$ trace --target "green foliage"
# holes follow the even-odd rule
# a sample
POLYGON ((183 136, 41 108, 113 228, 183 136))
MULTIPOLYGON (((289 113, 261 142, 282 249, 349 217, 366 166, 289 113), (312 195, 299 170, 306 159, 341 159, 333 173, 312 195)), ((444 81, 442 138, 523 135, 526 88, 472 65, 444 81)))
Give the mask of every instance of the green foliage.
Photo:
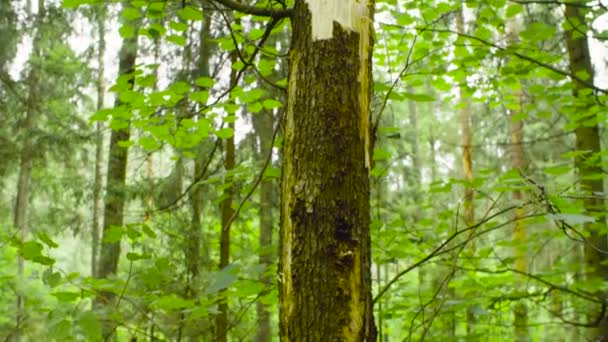
MULTIPOLYGON (((3 333, 15 331, 15 294, 24 294, 26 318, 20 332, 30 340, 101 341, 104 317, 114 319, 119 341, 133 337, 175 340, 177 336, 210 340, 219 300, 227 300, 231 314, 233 340, 249 340, 257 318, 254 303, 267 304, 274 323, 277 319, 276 230, 270 246, 260 246, 261 204, 271 201, 269 217, 277 227, 279 195, 261 199, 260 184, 271 183, 274 193, 281 177, 280 154, 283 138, 271 131, 281 125, 290 30, 288 19, 277 23, 266 38, 268 19, 227 12, 225 17, 194 2, 129 1, 125 6, 97 0, 63 0, 60 8, 47 3, 47 17, 43 22, 26 21, 13 3, 0 0, 0 115, 5 119, 0 127, 0 184, 0 323, 3 333), (94 126, 100 126, 106 148, 110 130, 130 129, 131 137, 118 144, 129 151, 126 187, 119 192, 129 201, 124 210, 125 224, 105 227, 101 243, 120 243, 122 251, 117 274, 103 280, 90 276, 95 154, 94 126), (112 78, 107 94, 120 99, 120 105, 93 109, 96 38, 82 39, 81 26, 91 30, 98 6, 108 9, 107 27, 116 27, 121 40, 140 36, 136 71, 112 78), (28 232, 23 236, 12 226, 21 150, 27 140, 34 143, 28 232), (218 208, 234 185, 231 265, 218 270, 221 221, 218 208), (238 167, 228 173, 223 168, 226 141, 236 138, 238 167), (101 292, 113 295, 106 313, 91 304, 101 292), (23 131, 23 121, 33 107, 40 113, 33 130, 23 131), (28 54, 18 45, 31 40, 33 52, 21 68, 15 61, 28 54), (272 255, 272 265, 259 264, 259 255, 272 255), (24 274, 19 277, 17 259, 24 259, 24 274), (268 160, 263 144, 276 146, 268 160), (233 86, 228 79, 232 72, 240 79, 233 86), (270 117, 271 124, 263 127, 261 119, 270 117)), ((526 304, 529 340, 544 341, 586 332, 564 322, 586 323, 607 283, 602 278, 584 273, 582 248, 592 236, 590 228, 604 233, 603 209, 590 213, 584 205, 591 195, 580 188, 580 180, 604 180, 604 172, 589 172, 580 178, 572 160, 585 157, 585 165, 605 170, 605 151, 591 156, 575 147, 572 131, 604 123, 605 92, 582 89, 574 98, 563 34, 577 22, 565 21, 561 11, 549 10, 549 4, 523 4, 505 1, 382 1, 377 2, 371 123, 379 123, 370 169, 375 315, 383 340, 512 340, 514 309, 526 304), (464 179, 462 168, 461 112, 469 108, 473 130, 473 179, 464 179), (516 122, 523 125, 526 169, 513 169, 510 127, 516 122), (464 190, 474 189, 474 226, 465 223, 464 190), (457 33, 455 14, 465 8, 465 32, 457 33), (515 40, 506 39, 510 20, 521 21, 515 40), (525 240, 517 240, 512 233, 517 222, 525 227, 525 240), (528 259, 525 273, 514 269, 519 255, 528 259), (470 328, 466 312, 474 313, 476 324, 470 328)), ((261 1, 255 6, 268 9, 279 4, 261 1)), ((106 150, 102 151, 102 173, 107 161, 106 150)), ((587 80, 589 73, 579 72, 575 76, 587 80)), ((592 7, 587 18, 599 15, 592 7)), ((107 42, 113 50, 118 42, 107 42)))

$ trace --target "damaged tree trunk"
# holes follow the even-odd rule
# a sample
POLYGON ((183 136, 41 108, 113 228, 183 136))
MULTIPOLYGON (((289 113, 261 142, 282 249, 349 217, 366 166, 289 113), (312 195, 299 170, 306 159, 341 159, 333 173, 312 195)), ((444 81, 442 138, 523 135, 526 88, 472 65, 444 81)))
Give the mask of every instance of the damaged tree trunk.
POLYGON ((281 192, 282 196, 280 238, 280 341, 375 341, 376 335, 372 312, 370 263, 371 259, 369 227, 370 219, 369 196, 369 102, 370 96, 373 1, 350 2, 341 6, 316 0, 296 1, 292 19, 293 29, 290 64, 283 167, 281 192))

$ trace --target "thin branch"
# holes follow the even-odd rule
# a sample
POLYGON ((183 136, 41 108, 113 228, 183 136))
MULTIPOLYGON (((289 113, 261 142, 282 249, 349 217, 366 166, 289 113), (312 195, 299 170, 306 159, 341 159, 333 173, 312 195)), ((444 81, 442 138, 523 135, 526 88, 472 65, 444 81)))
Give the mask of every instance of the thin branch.
POLYGON ((292 16, 293 12, 293 8, 283 9, 278 9, 257 7, 246 4, 241 3, 233 0, 212 0, 230 9, 235 10, 239 12, 252 15, 264 17, 270 17, 274 19, 280 19, 292 16))
POLYGON ((586 80, 585 80, 570 72, 565 71, 529 56, 520 53, 504 47, 502 47, 494 43, 473 35, 458 32, 448 29, 430 29, 425 27, 420 29, 441 33, 448 33, 455 34, 462 37, 477 41, 485 45, 510 54, 520 59, 531 63, 551 71, 561 76, 568 77, 593 90, 599 93, 608 94, 608 90, 598 87, 586 80))
MULTIPOLYGON (((451 248, 447 250, 443 250, 448 244, 458 236, 465 232, 473 230, 495 218, 517 208, 520 208, 529 203, 519 205, 514 205, 498 211, 493 214, 488 216, 475 224, 456 232, 451 235, 429 254, 397 274, 380 290, 373 300, 373 304, 386 293, 395 282, 405 275, 428 261, 438 255, 444 254, 448 251, 454 250, 456 248, 451 248)), ((469 240, 479 235, 479 233, 469 236, 469 240)), ((494 230, 506 224, 502 224, 492 228, 494 230)), ((509 224, 516 220, 511 220, 506 222, 509 224)))
MULTIPOLYGON (((269 165, 272 159, 273 150, 270 148, 267 158, 263 167, 253 185, 249 191, 245 196, 228 221, 223 227, 222 229, 225 230, 231 225, 238 215, 244 205, 249 199, 255 191, 262 180, 264 175, 265 171, 269 165)), ((285 116, 285 110, 283 110, 280 116, 272 138, 272 142, 271 146, 273 146, 285 116)))

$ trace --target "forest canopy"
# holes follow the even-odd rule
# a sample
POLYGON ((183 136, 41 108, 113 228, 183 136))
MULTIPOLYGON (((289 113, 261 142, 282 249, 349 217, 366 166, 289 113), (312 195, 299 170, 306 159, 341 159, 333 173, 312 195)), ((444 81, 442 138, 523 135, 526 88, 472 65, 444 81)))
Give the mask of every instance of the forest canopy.
POLYGON ((608 70, 608 5, 605 1, 565 0, 0 0, 0 341, 355 341, 608 341, 608 234, 606 201, 608 70))

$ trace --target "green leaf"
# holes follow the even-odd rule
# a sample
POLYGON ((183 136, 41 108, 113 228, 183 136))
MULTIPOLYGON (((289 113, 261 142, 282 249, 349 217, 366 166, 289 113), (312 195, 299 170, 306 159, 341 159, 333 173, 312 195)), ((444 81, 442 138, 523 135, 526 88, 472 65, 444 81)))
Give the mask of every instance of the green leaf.
POLYGON ((148 31, 153 38, 156 38, 165 35, 166 31, 166 29, 164 26, 157 23, 153 23, 149 25, 148 31))
POLYGON ((84 1, 82 0, 63 0, 62 3, 62 7, 67 9, 71 9, 76 8, 80 5, 84 3, 84 1))
POLYGON ((265 99, 263 102, 263 104, 264 108, 269 109, 269 110, 282 107, 282 102, 272 99, 265 99))
POLYGON ((57 272, 53 272, 51 268, 49 268, 43 273, 42 277, 43 283, 49 286, 49 287, 53 288, 57 286, 61 283, 62 278, 61 273, 57 272))
POLYGON ((545 173, 552 175, 561 175, 569 173, 572 169, 572 167, 568 166, 558 166, 554 167, 548 167, 544 169, 545 173))
POLYGON ((65 292, 62 291, 58 292, 54 292, 50 294, 55 297, 60 302, 66 303, 67 302, 72 302, 80 298, 80 293, 78 292, 65 292))
POLYGON ((142 227, 143 232, 147 235, 152 238, 156 238, 157 236, 157 234, 153 231, 149 225, 145 224, 143 224, 142 227))
POLYGON ((540 22, 532 22, 534 23, 528 24, 527 29, 521 32, 520 31, 520 36, 525 39, 532 41, 541 41, 553 38, 556 32, 556 28, 540 22))
POLYGON ((32 261, 46 266, 50 266, 54 265, 55 261, 55 259, 46 256, 40 255, 35 257, 30 261, 32 261))
POLYGON ((263 176, 264 179, 279 179, 281 175, 281 171, 280 169, 269 165, 265 170, 263 176))
POLYGON ((129 225, 127 225, 126 234, 129 239, 133 241, 139 238, 142 234, 136 229, 135 230, 135 225, 131 224, 129 225))
POLYGON ((179 32, 187 31, 188 25, 182 22, 173 21, 169 23, 169 26, 173 29, 179 32))
POLYGON ((203 20, 203 15, 201 11, 191 6, 186 6, 186 7, 178 11, 178 15, 184 20, 196 20, 198 21, 203 20))
POLYGON ((141 254, 129 252, 129 253, 126 254, 127 259, 131 261, 134 261, 148 259, 150 258, 150 256, 145 254, 141 254))
POLYGON ((401 94, 404 98, 419 102, 432 102, 436 100, 433 96, 426 94, 418 94, 410 93, 404 92, 406 93, 401 93, 401 94))
POLYGON ((234 123, 236 120, 236 115, 230 114, 222 118, 222 121, 226 123, 234 123))
POLYGON ((92 311, 85 311, 79 316, 78 320, 78 324, 86 336, 86 340, 95 342, 102 341, 102 327, 100 322, 96 314, 92 311))
POLYGON ((205 292, 207 294, 213 294, 227 288, 235 282, 238 278, 235 272, 234 268, 229 265, 218 272, 216 272, 212 282, 206 289, 205 292))
POLYGON ((61 321, 51 323, 49 326, 50 334, 56 341, 70 341, 69 336, 70 338, 72 334, 71 330, 72 326, 72 322, 65 319, 59 320, 61 321))
POLYGON ((136 84, 141 87, 150 88, 154 87, 156 83, 157 79, 156 75, 152 74, 136 78, 136 84))
POLYGON ((134 37, 135 33, 135 29, 132 25, 128 24, 123 24, 119 30, 119 33, 122 38, 127 39, 134 37))
POLYGON ((190 93, 188 96, 190 99, 191 100, 202 104, 206 104, 209 97, 209 92, 205 90, 203 91, 198 91, 190 93))
POLYGON ((209 88, 213 87, 213 86, 215 82, 212 78, 208 77, 200 77, 195 80, 195 84, 201 87, 209 88))
POLYGON ((215 134, 218 138, 222 139, 226 139, 232 137, 234 134, 234 132, 232 128, 228 127, 229 128, 224 128, 216 131, 215 134))
POLYGON ((135 143, 131 140, 122 140, 118 142, 118 146, 125 148, 129 148, 130 147, 135 143))
POLYGON ((122 17, 128 20, 134 20, 140 18, 142 15, 140 11, 132 7, 128 7, 122 10, 121 17, 122 17))
POLYGON ((115 243, 120 241, 125 233, 125 229, 122 227, 113 225, 108 228, 104 230, 103 237, 103 242, 110 243, 115 243))
POLYGON ((106 121, 108 118, 112 113, 112 109, 101 109, 90 117, 89 122, 94 123, 92 122, 101 121, 106 121))
POLYGON ((258 64, 258 70, 262 76, 269 76, 274 70, 275 64, 275 60, 273 59, 266 58, 262 58, 258 64))
POLYGON ((49 247, 52 248, 56 248, 60 246, 55 242, 43 231, 38 231, 36 234, 39 239, 43 242, 49 247))
POLYGON ((173 311, 193 307, 194 305, 193 301, 184 299, 174 294, 170 294, 162 297, 153 303, 153 306, 159 309, 167 311, 173 311))
POLYGON ((509 4, 506 11, 506 16, 507 18, 511 18, 515 16, 523 11, 523 7, 519 4, 509 4))
POLYGON ((247 110, 252 113, 256 113, 260 112, 263 108, 263 107, 262 103, 258 102, 255 102, 247 105, 247 110))
POLYGON ((374 151, 373 156, 373 160, 379 161, 380 160, 386 160, 391 158, 391 153, 383 149, 379 148, 375 148, 374 151))
POLYGON ((189 84, 185 82, 181 81, 180 81, 173 83, 168 90, 174 93, 179 94, 183 94, 187 93, 190 89, 191 88, 189 84))
POLYGON ((180 46, 185 46, 186 41, 185 38, 185 37, 178 35, 170 35, 166 37, 167 41, 168 41, 180 46))
POLYGON ((28 241, 23 243, 20 247, 20 248, 19 252, 22 257, 27 260, 32 260, 37 257, 41 256, 41 253, 43 249, 43 245, 35 241, 28 241))
POLYGON ((256 88, 246 92, 242 95, 241 100, 245 103, 251 103, 258 100, 265 94, 265 90, 258 88, 256 88))
POLYGON ((159 149, 160 148, 160 144, 152 137, 146 136, 144 136, 139 139, 139 144, 144 150, 149 151, 155 151, 159 149))
POLYGON ((230 114, 234 114, 240 107, 239 105, 232 103, 228 103, 224 105, 224 109, 230 114))

